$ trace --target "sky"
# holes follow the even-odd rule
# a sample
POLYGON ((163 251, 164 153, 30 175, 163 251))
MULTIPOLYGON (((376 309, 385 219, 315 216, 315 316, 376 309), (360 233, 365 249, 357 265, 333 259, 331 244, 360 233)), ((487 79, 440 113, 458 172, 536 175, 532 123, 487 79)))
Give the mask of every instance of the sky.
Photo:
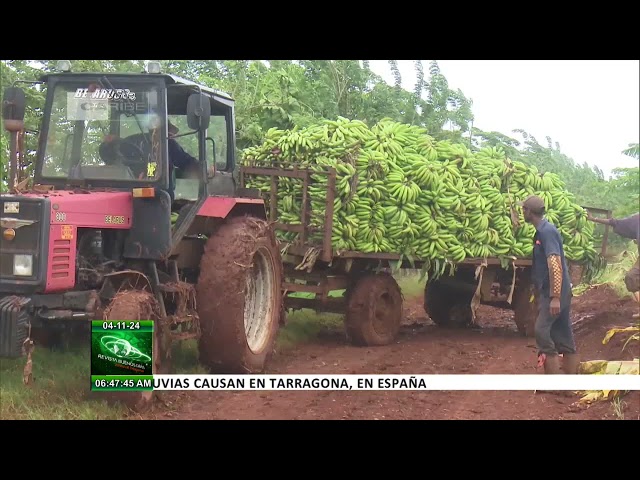
MULTIPOLYGON (((512 133, 513 129, 522 129, 533 135, 541 144, 546 146, 546 136, 559 143, 561 151, 576 162, 599 166, 607 178, 612 168, 638 166, 638 161, 621 153, 631 143, 638 143, 640 134, 640 81, 639 77, 640 61, 632 60, 437 60, 438 64, 451 89, 460 89, 466 97, 473 101, 474 127, 487 131, 497 131, 520 140, 520 135, 512 133)), ((404 88, 412 91, 415 84, 414 60, 397 60, 404 88)), ((387 60, 370 60, 370 69, 393 85, 393 77, 387 60)), ((423 60, 423 68, 427 79, 430 60, 423 60)))

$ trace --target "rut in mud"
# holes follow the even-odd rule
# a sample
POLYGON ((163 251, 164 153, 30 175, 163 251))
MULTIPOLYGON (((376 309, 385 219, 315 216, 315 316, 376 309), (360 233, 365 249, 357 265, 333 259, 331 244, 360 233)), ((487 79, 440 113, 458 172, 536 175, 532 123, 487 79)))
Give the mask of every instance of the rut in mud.
MULTIPOLYGON (((394 392, 374 391, 246 392, 169 392, 162 394, 166 404, 143 418, 170 419, 591 419, 618 418, 611 402, 601 402, 589 406, 575 405, 579 397, 523 391, 471 392, 394 392)), ((342 332, 276 355, 270 364, 269 373, 352 374, 398 373, 405 374, 527 374, 536 373, 536 348, 533 339, 523 337, 516 331, 512 312, 482 306, 478 314, 480 329, 449 329, 435 326, 424 314, 421 298, 406 299, 404 323, 398 340, 389 346, 359 347, 350 345, 342 332)), ((609 328, 628 325, 638 306, 629 299, 620 300, 608 288, 596 288, 574 299, 572 318, 575 326, 577 344, 584 359, 631 359, 640 357, 640 346, 631 343, 625 352, 621 352, 623 339, 614 337, 608 345, 602 345, 602 339, 609 328)), ((640 392, 631 392, 622 398, 624 419, 640 419, 640 392)))

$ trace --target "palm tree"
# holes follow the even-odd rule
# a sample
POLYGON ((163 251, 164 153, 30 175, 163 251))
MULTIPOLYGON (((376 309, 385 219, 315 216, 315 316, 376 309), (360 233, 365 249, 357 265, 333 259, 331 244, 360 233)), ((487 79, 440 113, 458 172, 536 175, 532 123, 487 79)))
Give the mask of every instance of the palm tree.
POLYGON ((640 159, 640 147, 638 143, 630 143, 628 148, 622 151, 622 153, 636 159, 640 159))

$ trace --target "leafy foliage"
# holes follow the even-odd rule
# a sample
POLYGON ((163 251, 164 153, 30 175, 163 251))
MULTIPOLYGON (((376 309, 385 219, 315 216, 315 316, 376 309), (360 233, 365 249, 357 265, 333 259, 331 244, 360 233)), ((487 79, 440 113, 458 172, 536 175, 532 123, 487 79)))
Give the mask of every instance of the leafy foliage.
POLYGON ((629 144, 629 147, 621 152, 633 158, 638 159, 640 158, 640 145, 637 143, 636 143, 629 144))
MULTIPOLYGON (((638 167, 615 170, 611 179, 606 179, 598 168, 578 163, 566 156, 549 137, 544 145, 525 131, 515 130, 508 135, 500 132, 487 132, 471 127, 473 120, 472 103, 461 91, 450 88, 436 61, 432 61, 425 70, 421 61, 415 61, 416 83, 412 92, 400 87, 402 79, 396 61, 388 61, 394 77, 394 85, 390 85, 370 70, 368 61, 348 60, 251 60, 162 60, 163 70, 229 93, 236 99, 237 148, 242 149, 261 144, 269 128, 288 129, 295 127, 303 128, 341 116, 362 121, 370 127, 384 118, 425 128, 434 139, 468 143, 476 151, 487 146, 502 147, 510 158, 538 168, 541 172, 550 171, 557 173, 582 205, 611 208, 618 217, 638 210, 638 167)), ((37 146, 37 129, 41 118, 45 86, 25 89, 27 100, 25 147, 26 152, 20 178, 31 174, 37 146)), ((55 67, 55 60, 2 60, 0 64, 0 85, 7 86, 18 80, 31 81, 55 67)), ((144 62, 140 60, 74 60, 73 71, 118 72, 143 70, 144 62)), ((2 169, 2 188, 6 187, 9 144, 7 132, 2 131, 0 139, 0 162, 2 169)), ((634 143, 623 151, 631 157, 638 158, 638 144, 634 143)), ((596 227, 596 237, 602 234, 602 227, 596 227)), ((614 236, 609 239, 614 243, 620 241, 614 236)))

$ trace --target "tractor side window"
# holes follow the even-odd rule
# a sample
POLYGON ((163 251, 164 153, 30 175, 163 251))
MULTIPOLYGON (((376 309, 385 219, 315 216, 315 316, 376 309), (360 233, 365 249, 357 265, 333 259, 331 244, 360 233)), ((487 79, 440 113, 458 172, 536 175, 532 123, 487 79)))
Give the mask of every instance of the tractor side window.
MULTIPOLYGON (((198 160, 199 158, 198 135, 192 132, 187 123, 187 117, 184 115, 168 115, 168 121, 177 131, 174 130, 174 139, 186 153, 198 160)), ((197 201, 199 194, 199 186, 200 182, 197 174, 192 171, 179 168, 174 168, 173 171, 175 187, 174 192, 174 196, 175 200, 197 201)))
POLYGON ((68 169, 68 158, 71 151, 74 132, 74 124, 71 120, 67 118, 66 107, 67 92, 64 89, 58 88, 53 92, 53 100, 50 117, 50 125, 46 141, 45 155, 43 169, 43 175, 47 177, 62 177, 66 176, 68 169))
MULTIPOLYGON (((186 152, 195 158, 199 158, 198 137, 196 134, 191 134, 177 137, 176 140, 186 152)), ((169 115, 168 118, 173 125, 178 128, 178 135, 190 132, 192 130, 188 127, 186 115, 169 115)))
MULTIPOLYGON (((225 170, 227 166, 227 134, 228 136, 226 117, 213 115, 212 114, 207 133, 215 142, 215 148, 216 170, 225 170)), ((198 135, 190 135, 180 136, 176 139, 183 149, 195 158, 199 158, 198 135)), ((179 129, 179 134, 190 132, 192 130, 188 127, 186 115, 170 115, 168 118, 171 123, 179 129)), ((206 147, 207 155, 207 163, 210 167, 214 159, 211 156, 211 147, 209 142, 206 147)))
MULTIPOLYGON (((212 115, 208 129, 208 136, 214 140, 215 144, 215 150, 216 170, 220 170, 223 171, 227 169, 228 143, 228 126, 225 116, 218 116, 212 115)), ((207 158, 209 167, 214 159, 207 158)), ((210 148, 208 148, 207 152, 210 152, 210 148)))

